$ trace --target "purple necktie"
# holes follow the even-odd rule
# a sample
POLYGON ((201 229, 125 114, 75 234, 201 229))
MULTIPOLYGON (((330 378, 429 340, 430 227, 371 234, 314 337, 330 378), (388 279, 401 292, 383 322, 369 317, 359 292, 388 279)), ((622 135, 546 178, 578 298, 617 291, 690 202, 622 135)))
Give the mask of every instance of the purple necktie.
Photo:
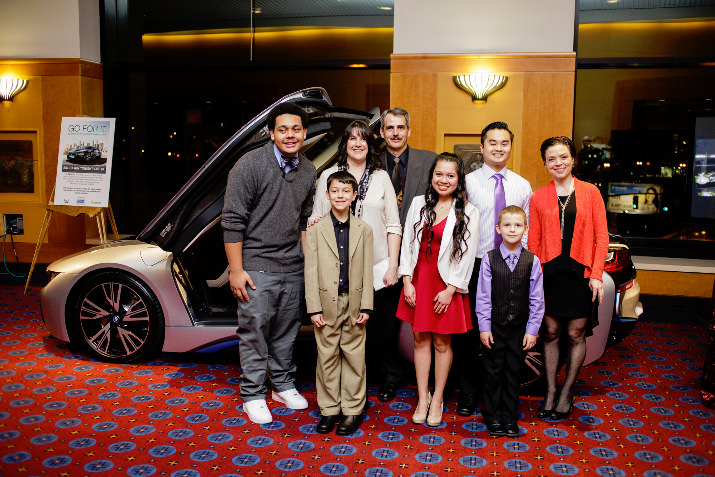
MULTIPOLYGON (((495 178, 494 201, 494 211, 495 225, 498 225, 498 218, 501 210, 506 207, 506 202, 503 184, 503 177, 499 172, 491 176, 495 178)), ((494 233, 494 248, 498 248, 502 242, 502 236, 497 232, 495 226, 494 233)))

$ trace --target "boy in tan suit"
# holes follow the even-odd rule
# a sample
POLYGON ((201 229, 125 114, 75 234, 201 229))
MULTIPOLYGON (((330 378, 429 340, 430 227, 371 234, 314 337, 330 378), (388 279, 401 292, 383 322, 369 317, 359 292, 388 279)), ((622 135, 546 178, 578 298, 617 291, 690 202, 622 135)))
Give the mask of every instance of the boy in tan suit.
POLYGON ((314 326, 318 354, 316 376, 317 398, 321 411, 321 418, 315 431, 328 434, 339 420, 336 434, 345 436, 354 433, 362 422, 362 413, 366 402, 365 353, 365 325, 373 306, 373 239, 371 226, 350 214, 350 205, 357 195, 357 182, 348 171, 337 171, 329 176, 327 194, 332 211, 307 230, 305 257, 305 287, 307 311, 314 326))

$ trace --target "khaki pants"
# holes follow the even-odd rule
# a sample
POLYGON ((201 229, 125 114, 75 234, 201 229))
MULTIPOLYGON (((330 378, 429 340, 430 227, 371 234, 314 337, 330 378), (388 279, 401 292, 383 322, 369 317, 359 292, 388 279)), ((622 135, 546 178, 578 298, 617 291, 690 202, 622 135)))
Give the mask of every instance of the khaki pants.
POLYGON ((358 415, 362 413, 366 400, 365 332, 365 325, 354 325, 349 314, 349 301, 348 294, 338 295, 338 307, 339 315, 334 325, 326 325, 321 328, 314 327, 318 353, 316 375, 317 400, 323 416, 338 415, 341 411, 345 415, 358 415))

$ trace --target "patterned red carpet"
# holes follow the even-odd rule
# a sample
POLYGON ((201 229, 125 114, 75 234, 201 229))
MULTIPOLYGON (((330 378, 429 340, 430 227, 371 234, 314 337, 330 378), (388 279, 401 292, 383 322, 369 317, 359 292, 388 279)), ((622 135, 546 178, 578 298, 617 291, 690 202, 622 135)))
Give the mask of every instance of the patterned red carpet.
POLYGON ((413 388, 402 389, 390 405, 379 403, 371 389, 369 418, 355 435, 345 438, 314 433, 318 417, 313 381, 300 384, 311 404, 311 411, 294 411, 269 402, 276 421, 263 427, 247 422, 238 396, 240 370, 234 362, 222 363, 228 355, 200 356, 200 363, 183 361, 197 355, 170 355, 139 365, 116 365, 97 362, 69 351, 63 343, 47 335, 39 310, 39 288, 23 296, 21 287, 0 286, 0 472, 1 476, 160 475, 179 477, 254 475, 279 476, 359 475, 380 476, 478 475, 483 476, 593 475, 614 477, 715 475, 715 419, 712 411, 703 406, 697 391, 705 345, 705 327, 641 323, 623 344, 608 350, 602 360, 583 369, 574 414, 560 422, 545 422, 534 417, 539 397, 524 397, 520 439, 490 438, 479 416, 468 418, 455 415, 453 401, 446 404, 445 422, 438 428, 412 425, 410 419, 415 401, 413 388))

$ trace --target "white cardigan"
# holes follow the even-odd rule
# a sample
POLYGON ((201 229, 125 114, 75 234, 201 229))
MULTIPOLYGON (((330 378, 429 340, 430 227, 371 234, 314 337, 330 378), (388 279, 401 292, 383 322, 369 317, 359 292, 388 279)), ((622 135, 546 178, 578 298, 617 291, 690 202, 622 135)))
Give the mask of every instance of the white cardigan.
MULTIPOLYGON (((373 263, 377 264, 388 258, 388 252, 387 233, 393 233, 401 236, 402 232, 396 196, 390 177, 384 170, 378 169, 373 172, 363 205, 362 220, 366 222, 372 227, 374 243, 373 248, 373 263)), ((315 218, 321 218, 332 209, 326 195, 327 187, 327 178, 338 169, 336 165, 323 171, 320 176, 316 188, 313 209, 309 221, 315 218)))
MULTIPOLYGON (((440 276, 447 285, 452 285, 461 293, 468 293, 468 286, 474 266, 479 235, 479 211, 468 201, 465 206, 465 216, 469 218, 467 226, 468 234, 466 234, 467 249, 459 262, 455 263, 451 259, 453 244, 452 234, 456 223, 456 216, 453 204, 448 214, 438 256, 438 268, 440 276)), ((415 238, 414 224, 423 221, 420 215, 420 210, 425 204, 425 196, 421 195, 414 198, 407 215, 401 248, 399 272, 400 276, 412 276, 418 259, 422 233, 418 227, 419 236, 415 238)))

